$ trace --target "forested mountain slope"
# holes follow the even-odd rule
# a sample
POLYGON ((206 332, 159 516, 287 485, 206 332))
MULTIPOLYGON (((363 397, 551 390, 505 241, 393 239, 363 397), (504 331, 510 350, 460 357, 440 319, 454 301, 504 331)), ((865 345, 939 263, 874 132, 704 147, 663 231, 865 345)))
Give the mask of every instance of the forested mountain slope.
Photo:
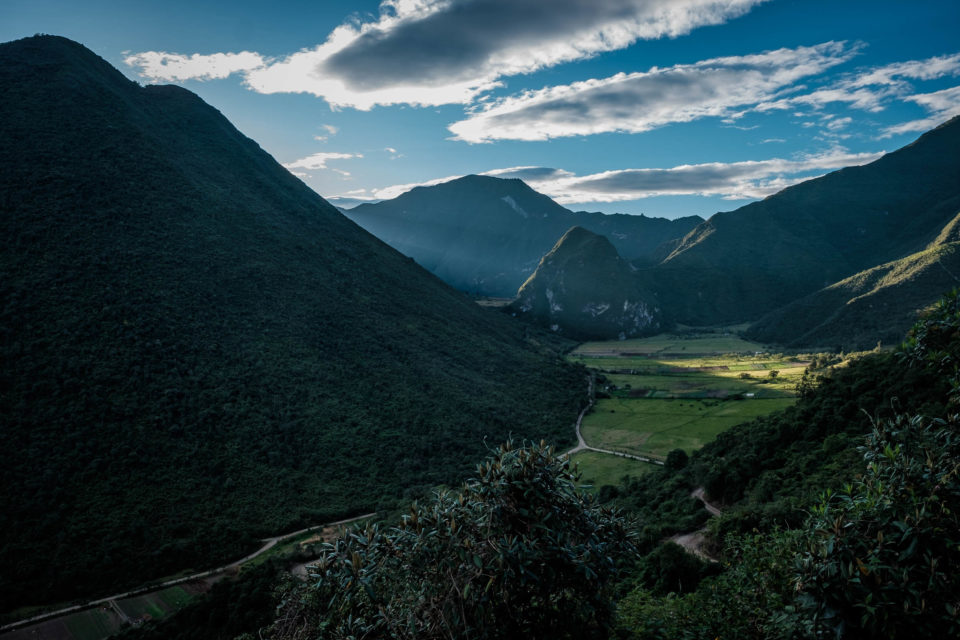
POLYGON ((730 212, 718 213, 691 231, 660 264, 641 271, 647 285, 661 293, 661 304, 685 324, 709 324, 755 319, 768 312, 871 267, 900 259, 923 250, 955 215, 960 204, 960 116, 921 136, 918 140, 865 166, 849 167, 791 187, 765 199, 730 212))
POLYGON ((505 315, 487 312, 345 218, 195 95, 174 86, 138 86, 79 44, 50 35, 0 45, 0 426, 0 601, 5 609, 121 588, 188 567, 210 566, 240 555, 261 537, 303 524, 392 504, 399 494, 451 480, 472 467, 490 441, 528 437, 568 443, 585 384, 581 374, 562 363, 547 345, 505 315))
MULTIPOLYGON (((768 343, 777 343, 790 347, 818 347, 853 351, 871 348, 879 341, 888 344, 896 344, 918 318, 918 314, 946 291, 960 285, 960 242, 937 242, 923 251, 861 272, 774 311, 768 314, 749 328, 747 335, 752 339, 768 343)), ((944 229, 943 237, 950 237, 950 227, 944 229)))

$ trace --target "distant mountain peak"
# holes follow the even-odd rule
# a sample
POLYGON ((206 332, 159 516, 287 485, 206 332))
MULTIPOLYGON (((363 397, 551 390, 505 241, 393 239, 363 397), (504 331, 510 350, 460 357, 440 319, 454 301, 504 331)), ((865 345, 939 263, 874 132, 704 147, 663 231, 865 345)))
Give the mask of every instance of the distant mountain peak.
POLYGON ((683 235, 703 219, 695 216, 674 221, 659 218, 570 211, 547 196, 536 191, 520 179, 477 175, 467 175, 438 185, 418 187, 391 200, 358 206, 345 212, 347 216, 375 235, 409 256, 442 279, 460 290, 486 295, 512 296, 533 271, 541 258, 571 226, 579 225, 606 236, 625 258, 649 260, 660 245, 683 235))
POLYGON ((633 267, 619 256, 615 248, 607 238, 578 226, 571 227, 541 260, 535 272, 521 287, 509 309, 515 314, 576 339, 626 338, 658 332, 663 326, 662 314, 654 296, 640 288, 633 267))

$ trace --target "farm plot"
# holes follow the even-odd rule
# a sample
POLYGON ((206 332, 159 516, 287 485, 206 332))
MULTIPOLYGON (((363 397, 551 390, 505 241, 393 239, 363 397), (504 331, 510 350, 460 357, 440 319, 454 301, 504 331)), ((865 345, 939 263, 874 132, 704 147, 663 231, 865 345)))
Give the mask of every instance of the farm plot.
POLYGON ((618 485, 624 476, 631 476, 636 477, 647 473, 656 468, 654 465, 627 458, 591 451, 581 451, 573 455, 572 460, 578 467, 581 473, 581 483, 591 486, 594 491, 605 485, 618 485))
MULTIPOLYGON (((808 357, 772 353, 763 345, 745 340, 725 329, 680 335, 664 334, 645 339, 584 343, 570 353, 569 359, 597 371, 598 400, 592 412, 585 417, 581 433, 589 446, 662 459, 677 447, 691 453, 732 426, 786 407, 794 402, 795 388, 807 365, 808 357)), ((595 460, 586 458, 585 471, 592 471, 595 460)))
POLYGON ((593 411, 585 417, 582 427, 583 438, 592 446, 662 459, 673 449, 681 448, 689 453, 701 447, 721 432, 735 425, 789 406, 794 402, 792 398, 751 399, 747 400, 687 400, 647 398, 641 399, 611 398, 598 400, 593 411))

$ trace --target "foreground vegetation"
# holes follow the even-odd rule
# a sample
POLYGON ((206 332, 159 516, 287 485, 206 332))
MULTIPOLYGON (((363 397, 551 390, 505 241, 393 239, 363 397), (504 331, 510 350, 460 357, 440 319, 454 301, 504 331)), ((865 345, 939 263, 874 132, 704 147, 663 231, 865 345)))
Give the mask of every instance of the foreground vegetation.
MULTIPOLYGON (((513 629, 525 629, 528 637, 614 637, 627 640, 723 638, 767 639, 953 637, 960 631, 960 579, 950 568, 960 563, 960 421, 956 416, 960 354, 960 302, 954 294, 916 327, 905 345, 895 352, 874 352, 803 378, 795 406, 728 430, 688 457, 673 456, 663 468, 650 466, 616 488, 608 485, 593 499, 578 490, 568 464, 541 447, 505 449, 478 469, 478 477, 461 490, 419 506, 396 528, 359 529, 327 547, 326 559, 309 583, 286 583, 279 619, 270 612, 276 601, 263 595, 258 625, 244 628, 253 637, 341 637, 365 627, 376 638, 405 637, 404 619, 422 634, 450 632, 446 637, 468 637, 447 620, 477 620, 516 598, 538 606, 510 608, 516 617, 489 619, 475 630, 501 638, 513 629), (609 517, 621 564, 610 564, 600 553, 555 554, 562 546, 533 544, 530 540, 558 540, 584 522, 566 509, 583 510, 598 523, 609 517), (577 589, 540 591, 557 566, 602 586, 584 595, 577 589), (707 538, 707 551, 720 561, 707 563, 664 540, 675 533, 699 531, 707 538), (571 594, 576 595, 563 629, 525 625, 571 594), (712 518, 690 493, 705 486, 710 500, 723 508, 723 516, 712 518)), ((191 628, 149 637, 196 637, 204 622, 194 614, 191 628)), ((587 452, 575 455, 576 462, 634 462, 587 452)), ((598 529, 591 545, 605 539, 598 529)), ((216 618, 229 606, 222 600, 216 618)))
POLYGON ((693 455, 685 468, 648 474, 621 487, 617 501, 632 508, 643 522, 639 547, 647 553, 636 576, 636 586, 619 602, 623 637, 668 639, 713 637, 772 638, 841 637, 845 638, 952 637, 960 630, 957 576, 944 568, 960 562, 960 459, 957 370, 960 359, 960 302, 954 292, 913 329, 905 345, 895 353, 873 353, 803 383, 796 407, 731 429, 693 455), (691 531, 707 524, 709 517, 689 493, 699 485, 725 512, 708 523, 707 534, 719 564, 711 566, 665 555, 659 542, 673 531, 691 531), (666 573, 679 578, 666 584, 660 577, 666 573))

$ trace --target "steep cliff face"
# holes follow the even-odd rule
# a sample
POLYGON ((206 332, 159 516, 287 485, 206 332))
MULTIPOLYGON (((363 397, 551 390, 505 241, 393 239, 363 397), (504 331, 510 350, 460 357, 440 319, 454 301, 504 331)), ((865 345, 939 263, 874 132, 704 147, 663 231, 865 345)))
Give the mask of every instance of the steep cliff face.
POLYGON ((572 227, 541 260, 534 274, 523 284, 510 308, 511 313, 532 320, 566 336, 577 339, 594 339, 625 338, 654 333, 664 329, 664 319, 655 296, 639 287, 633 267, 618 255, 617 251, 606 238, 579 227, 572 227))

